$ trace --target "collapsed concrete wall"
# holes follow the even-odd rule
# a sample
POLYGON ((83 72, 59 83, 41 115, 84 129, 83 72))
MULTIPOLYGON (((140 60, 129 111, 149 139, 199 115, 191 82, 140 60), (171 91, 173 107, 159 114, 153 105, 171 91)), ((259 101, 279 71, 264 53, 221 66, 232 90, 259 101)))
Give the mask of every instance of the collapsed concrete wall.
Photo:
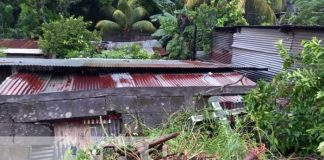
POLYGON ((186 109, 193 106, 197 103, 194 99, 198 96, 225 95, 242 95, 254 86, 228 86, 226 87, 173 87, 169 88, 165 87, 159 88, 127 88, 109 89, 93 91, 70 92, 62 93, 54 93, 23 96, 0 96, 0 111, 1 123, 13 123, 18 124, 20 123, 28 125, 43 122, 51 122, 57 120, 66 120, 75 118, 107 115, 107 112, 114 111, 121 113, 126 121, 128 115, 136 115, 142 119, 148 126, 153 127, 164 121, 168 115, 177 111, 186 109), (206 93, 208 90, 211 92, 206 93))
MULTIPOLYGON (((27 147, 31 147, 30 148, 49 145, 64 146, 57 155, 62 155, 67 146, 58 143, 49 137, 64 135, 63 132, 72 130, 61 129, 72 126, 64 125, 74 120, 92 117, 106 116, 113 111, 121 114, 123 126, 127 123, 128 129, 136 132, 138 119, 147 127, 154 127, 166 121, 170 114, 174 113, 180 110, 185 110, 191 108, 199 108, 204 107, 203 97, 219 95, 242 95, 254 86, 227 86, 225 87, 173 87, 169 88, 165 87, 159 88, 123 88, 75 92, 53 93, 22 96, 0 96, 0 137, 4 137, 5 141, 0 141, 0 146, 5 148, 13 145, 23 149, 22 154, 27 147), (40 137, 46 138, 42 142, 40 137), (31 136, 37 136, 34 140, 31 136), (54 132, 56 125, 56 135, 54 132)), ((85 135, 92 135, 89 133, 81 134, 85 131, 90 132, 89 126, 80 126, 80 135, 76 134, 81 138, 88 139, 85 135)), ((70 143, 77 148, 81 146, 80 142, 70 143)), ((5 153, 13 152, 15 150, 11 150, 5 153)), ((73 130, 74 134, 79 132, 73 130)), ((43 152, 48 153, 49 151, 43 152)))

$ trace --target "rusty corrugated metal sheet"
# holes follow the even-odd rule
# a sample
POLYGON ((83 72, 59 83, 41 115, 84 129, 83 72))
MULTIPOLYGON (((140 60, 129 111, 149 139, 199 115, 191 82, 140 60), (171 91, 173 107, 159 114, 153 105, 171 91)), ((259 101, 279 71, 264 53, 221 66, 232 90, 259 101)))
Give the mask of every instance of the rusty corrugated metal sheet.
POLYGON ((43 76, 34 74, 22 73, 18 73, 20 74, 15 74, 7 78, 0 86, 0 93, 2 93, 5 95, 21 95, 36 94, 44 90, 45 85, 48 80, 48 77, 44 78, 43 76))
POLYGON ((244 108, 243 100, 242 96, 220 96, 219 99, 220 105, 225 109, 231 109, 244 108))
POLYGON ((42 93, 75 91, 90 90, 109 88, 138 87, 180 87, 203 86, 224 86, 228 85, 245 86, 254 86, 255 83, 242 75, 234 72, 232 73, 225 73, 203 74, 199 73, 193 74, 139 74, 119 73, 99 75, 62 75, 42 74, 20 73, 15 74, 7 78, 0 86, 0 95, 30 95, 42 93))
POLYGON ((0 48, 18 48, 33 49, 37 49, 38 47, 38 42, 34 40, 22 39, 0 39, 0 48))

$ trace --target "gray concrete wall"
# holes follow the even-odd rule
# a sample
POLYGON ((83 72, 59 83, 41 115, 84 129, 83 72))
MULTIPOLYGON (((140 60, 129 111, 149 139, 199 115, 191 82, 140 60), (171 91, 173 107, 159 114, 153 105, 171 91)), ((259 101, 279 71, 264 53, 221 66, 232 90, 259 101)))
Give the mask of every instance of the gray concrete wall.
POLYGON ((0 96, 0 140, 0 149, 4 147, 4 152, 0 153, 0 157, 11 160, 28 159, 31 153, 27 153, 28 147, 35 145, 53 145, 53 141, 49 137, 53 136, 53 123, 59 121, 67 121, 75 119, 73 118, 91 117, 107 115, 107 112, 114 111, 122 113, 123 123, 128 125, 130 130, 136 131, 136 121, 139 120, 145 125, 149 127, 154 127, 166 121, 170 114, 178 111, 196 107, 203 107, 204 104, 199 97, 215 95, 240 95, 254 87, 252 86, 228 86, 226 87, 184 87, 164 88, 128 88, 110 89, 90 91, 59 93, 53 93, 36 95, 22 96, 0 96))
POLYGON ((0 159, 3 160, 26 160, 26 158, 29 159, 30 155, 30 147, 22 146, 1 146, 0 144, 0 159))

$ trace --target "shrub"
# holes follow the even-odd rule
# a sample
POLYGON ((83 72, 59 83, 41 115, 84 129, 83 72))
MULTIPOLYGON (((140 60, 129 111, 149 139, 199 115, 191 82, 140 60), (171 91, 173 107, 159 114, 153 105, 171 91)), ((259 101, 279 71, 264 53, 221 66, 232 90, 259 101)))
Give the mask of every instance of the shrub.
POLYGON ((96 54, 95 53, 94 58, 102 58, 119 59, 150 59, 152 58, 154 54, 153 55, 149 53, 144 49, 140 46, 136 44, 133 45, 128 47, 119 48, 121 49, 103 51, 102 52, 101 54, 96 54))
POLYGON ((290 154, 294 152, 302 156, 316 153, 316 149, 319 143, 324 140, 324 54, 324 47, 321 46, 320 41, 315 38, 313 40, 303 42, 304 48, 302 52, 295 57, 289 54, 287 50, 283 47, 282 43, 279 43, 280 54, 285 61, 284 66, 284 71, 275 77, 273 81, 269 83, 262 81, 258 82, 257 88, 253 90, 245 96, 246 107, 247 107, 249 119, 255 122, 257 127, 264 131, 269 138, 269 143, 274 151, 277 149, 282 153, 286 155, 290 154), (295 69, 292 62, 300 62, 301 66, 295 69))
POLYGON ((98 41, 99 37, 94 32, 90 32, 87 28, 92 23, 88 22, 84 22, 82 17, 74 18, 75 17, 65 18, 61 17, 61 20, 55 21, 48 23, 43 23, 42 28, 43 34, 39 42, 39 47, 47 54, 51 56, 55 55, 60 58, 64 58, 67 57, 68 53, 72 52, 76 53, 82 51, 94 51, 96 46, 92 44, 91 41, 98 41))
POLYGON ((0 57, 6 57, 6 54, 4 53, 4 49, 0 48, 0 57))
POLYGON ((245 133, 243 133, 243 126, 240 125, 238 120, 235 128, 231 128, 229 124, 220 122, 214 119, 208 118, 208 109, 200 111, 192 111, 180 112, 172 116, 166 124, 159 128, 147 130, 147 134, 151 137, 157 137, 175 132, 180 133, 179 136, 167 142, 169 146, 172 153, 176 153, 178 154, 187 152, 191 156, 195 156, 201 154, 205 154, 209 157, 217 157, 221 159, 244 159, 248 152, 250 146, 253 146, 255 142, 245 136, 245 133), (206 120, 200 123, 194 124, 190 121, 190 116, 204 113, 206 120))

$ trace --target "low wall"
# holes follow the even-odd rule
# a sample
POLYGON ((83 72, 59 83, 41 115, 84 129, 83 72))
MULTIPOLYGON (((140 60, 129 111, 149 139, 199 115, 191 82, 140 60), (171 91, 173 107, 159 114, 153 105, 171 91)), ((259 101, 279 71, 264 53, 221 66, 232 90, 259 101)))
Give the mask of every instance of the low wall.
MULTIPOLYGON (((0 147, 8 149, 2 156, 8 159, 13 159, 11 153, 16 152, 17 148, 25 151, 26 147, 30 147, 31 153, 20 155, 25 157, 49 156, 53 155, 58 156, 62 156, 68 147, 62 142, 67 142, 76 148, 82 148, 83 144, 80 140, 86 144, 91 143, 91 138, 89 142, 89 135, 91 135, 91 125, 73 125, 73 121, 84 118, 105 116, 112 111, 121 113, 123 126, 127 124, 128 130, 136 132, 138 120, 139 120, 149 127, 154 127, 166 121, 171 114, 180 110, 185 110, 189 108, 199 108, 204 106, 203 97, 226 95, 240 95, 245 93, 254 86, 228 86, 224 87, 199 87, 147 88, 126 88, 110 89, 91 91, 53 93, 23 96, 0 96, 0 140, 0 147), (72 132, 74 136, 61 139, 60 136, 65 135, 70 135, 72 132), (10 146, 16 146, 11 149, 10 146), (53 135, 56 138, 52 139, 53 135), (54 146, 55 149, 50 149, 54 146)), ((53 159, 61 159, 57 157, 53 159)))

